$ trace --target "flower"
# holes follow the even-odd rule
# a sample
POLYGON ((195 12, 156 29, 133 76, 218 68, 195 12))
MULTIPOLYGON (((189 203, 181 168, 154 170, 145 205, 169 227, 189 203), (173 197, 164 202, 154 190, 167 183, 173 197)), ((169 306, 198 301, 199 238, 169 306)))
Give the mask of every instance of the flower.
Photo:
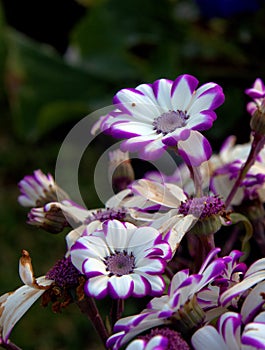
POLYGON ((210 350, 214 349, 219 350, 234 349, 232 350, 251 349, 249 350, 265 349, 265 323, 257 322, 252 322, 246 325, 241 335, 241 328, 243 328, 242 319, 241 315, 235 312, 226 312, 218 318, 217 329, 211 325, 207 325, 196 331, 192 338, 192 344, 195 350, 210 350))
POLYGON ((166 265, 166 261, 170 259, 172 254, 169 244, 165 241, 156 229, 148 227, 139 227, 127 222, 121 222, 117 220, 106 220, 98 229, 91 233, 84 231, 82 235, 71 248, 71 258, 73 263, 80 272, 86 276, 87 280, 84 288, 87 295, 97 298, 103 298, 109 294, 113 298, 119 298, 124 299, 131 296, 138 297, 142 297, 148 295, 161 295, 165 287, 165 283, 162 275, 166 265))
POLYGON ((50 202, 66 199, 69 199, 69 196, 55 183, 54 179, 50 173, 46 175, 40 170, 35 170, 33 175, 27 175, 20 181, 18 185, 22 194, 18 197, 18 201, 22 206, 29 207, 40 207, 50 202))
POLYGON ((264 101, 265 93, 265 86, 263 82, 260 78, 257 78, 251 88, 245 90, 245 93, 253 99, 253 101, 249 102, 247 105, 247 111, 253 116, 256 110, 260 108, 261 108, 262 105, 264 101))
POLYGON ((205 315, 204 311, 200 306, 200 293, 202 293, 202 305, 207 305, 207 309, 214 307, 218 304, 219 291, 218 287, 214 288, 209 291, 208 287, 211 282, 223 272, 226 262, 231 260, 228 258, 219 258, 212 261, 213 257, 221 250, 217 248, 212 250, 205 260, 198 274, 189 275, 189 270, 183 270, 176 273, 170 283, 168 294, 152 299, 145 309, 138 315, 126 317, 118 320, 114 326, 114 334, 107 340, 107 346, 111 347, 115 350, 119 348, 135 336, 151 328, 166 324, 170 324, 178 330, 182 327, 192 328, 203 322, 205 315))
POLYGON ((246 271, 241 277, 242 279, 240 282, 236 283, 229 288, 221 294, 220 298, 220 302, 222 306, 226 306, 232 303, 234 299, 238 299, 248 290, 250 291, 252 287, 261 282, 265 280, 265 258, 262 258, 255 261, 246 271))
POLYGON ((197 166, 209 158, 211 154, 211 148, 209 142, 199 131, 205 130, 210 128, 216 118, 214 110, 224 102, 224 95, 221 87, 214 83, 206 83, 196 90, 199 81, 193 76, 185 74, 180 76, 174 81, 166 79, 161 79, 156 81, 152 84, 142 84, 133 89, 122 89, 113 97, 113 102, 116 109, 103 118, 100 123, 100 127, 102 131, 106 131, 115 137, 120 137, 129 139, 122 142, 121 147, 122 151, 138 151, 141 158, 147 160, 157 159, 163 154, 168 147, 177 146, 178 152, 187 164, 197 166))
POLYGON ((26 250, 22 250, 22 256, 19 262, 19 273, 24 285, 19 288, 13 292, 6 293, 0 297, 0 344, 8 344, 10 335, 12 330, 15 325, 23 316, 33 304, 46 290, 50 288, 54 281, 43 276, 36 278, 34 276, 31 261, 29 254, 26 250))

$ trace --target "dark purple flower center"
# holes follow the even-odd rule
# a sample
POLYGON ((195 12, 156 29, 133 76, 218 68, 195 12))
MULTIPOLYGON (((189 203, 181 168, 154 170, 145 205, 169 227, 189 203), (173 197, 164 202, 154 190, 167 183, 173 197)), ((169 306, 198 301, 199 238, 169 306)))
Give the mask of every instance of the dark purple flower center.
POLYGON ((179 208, 179 213, 185 215, 192 214, 196 217, 203 219, 215 215, 221 215, 221 216, 225 214, 225 206, 222 200, 217 196, 202 196, 204 197, 196 198, 190 198, 188 199, 184 202, 182 202, 179 208))
POLYGON ((104 209, 100 209, 93 213, 92 212, 92 216, 88 217, 85 221, 85 224, 88 224, 93 221, 98 220, 102 222, 106 220, 113 220, 115 219, 121 221, 125 219, 127 212, 128 211, 124 208, 114 209, 116 208, 108 208, 104 209))
POLYGON ((55 264, 53 268, 50 269, 46 275, 46 278, 49 279, 54 280, 56 285, 62 288, 71 287, 77 285, 79 282, 79 278, 80 274, 79 272, 72 263, 70 257, 66 258, 64 258, 60 260, 55 264))
POLYGON ((189 350, 190 348, 186 341, 183 339, 180 333, 169 328, 165 327, 163 328, 155 328, 150 331, 150 333, 139 337, 141 339, 148 341, 154 337, 155 336, 160 335, 168 339, 168 344, 166 350, 189 350))
POLYGON ((154 129, 158 134, 163 133, 161 134, 165 135, 177 129, 185 126, 186 122, 189 118, 189 116, 184 112, 180 110, 176 110, 178 111, 169 111, 162 114, 158 117, 154 119, 153 123, 154 129))
POLYGON ((132 273, 134 269, 135 265, 135 259, 132 253, 130 255, 125 251, 121 252, 118 252, 107 257, 106 257, 104 262, 106 266, 107 271, 109 271, 109 276, 115 275, 120 276, 132 273))

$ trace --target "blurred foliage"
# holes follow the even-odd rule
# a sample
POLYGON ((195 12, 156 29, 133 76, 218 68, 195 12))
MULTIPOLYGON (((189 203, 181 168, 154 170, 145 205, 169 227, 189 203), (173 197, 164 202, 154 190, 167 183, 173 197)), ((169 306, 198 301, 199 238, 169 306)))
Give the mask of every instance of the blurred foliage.
MULTIPOLYGON (((144 82, 151 82, 162 77, 174 79, 180 74, 187 73, 195 75, 201 82, 214 81, 223 86, 227 101, 218 111, 218 118, 213 128, 206 133, 214 148, 218 150, 224 138, 235 133, 240 143, 249 139, 248 115, 245 109, 246 99, 244 92, 258 76, 264 79, 265 68, 262 54, 265 28, 265 9, 263 5, 257 12, 235 14, 227 18, 204 18, 193 0, 136 0, 132 1, 112 0, 79 0, 85 8, 83 17, 73 26, 68 38, 68 48, 64 54, 59 53, 56 48, 35 40, 16 30, 6 23, 4 11, 0 11, 0 102, 1 115, 0 142, 0 231, 1 235, 0 278, 0 292, 4 293, 20 285, 17 268, 21 249, 28 249, 32 256, 36 277, 43 274, 65 253, 64 235, 53 236, 25 225, 27 210, 17 204, 17 182, 27 174, 38 168, 53 173, 60 145, 75 123, 94 110, 110 105, 116 91, 124 87, 132 87, 144 82)), ((50 310, 40 308, 38 301, 14 330, 11 338, 25 349, 99 349, 92 327, 87 330, 88 322, 73 305, 61 315, 52 315, 50 310)), ((98 144, 87 150, 80 168, 80 181, 83 193, 90 194, 89 204, 92 208, 98 205, 98 200, 93 192, 93 168, 108 138, 100 139, 98 144)), ((64 7, 62 2, 62 17, 64 7)))

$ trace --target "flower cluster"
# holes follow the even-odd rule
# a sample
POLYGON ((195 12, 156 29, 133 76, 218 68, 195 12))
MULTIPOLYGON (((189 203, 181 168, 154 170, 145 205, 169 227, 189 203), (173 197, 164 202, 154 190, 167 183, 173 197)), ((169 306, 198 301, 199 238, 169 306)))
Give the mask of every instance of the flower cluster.
POLYGON ((39 297, 43 306, 51 305, 53 311, 58 312, 73 303, 89 317, 105 349, 152 350, 193 349, 197 350, 228 349, 265 349, 265 237, 265 165, 265 90, 263 80, 257 79, 245 93, 253 100, 246 105, 250 116, 250 142, 238 146, 234 135, 229 136, 216 154, 202 132, 212 127, 217 115, 215 111, 224 101, 223 89, 213 81, 198 87, 199 81, 193 76, 184 74, 174 80, 160 79, 151 84, 142 84, 134 88, 122 89, 113 97, 113 110, 100 118, 93 128, 93 133, 97 130, 122 139, 121 148, 111 152, 108 168, 115 194, 100 208, 87 209, 74 202, 50 174, 46 175, 39 169, 19 182, 20 193, 18 200, 21 206, 30 207, 27 223, 45 231, 65 234, 66 247, 64 255, 42 276, 35 278, 29 252, 23 249, 19 264, 19 273, 23 285, 16 290, 0 296, 0 345, 7 349, 19 349, 12 341, 12 329, 39 297), (175 173, 168 175, 162 172, 148 172, 136 180, 128 152, 136 152, 141 160, 154 160, 170 150, 178 159, 175 173), (124 306, 134 298, 144 298, 147 302, 144 308, 124 317, 124 306), (106 298, 111 301, 107 323, 100 314, 97 303, 106 298))

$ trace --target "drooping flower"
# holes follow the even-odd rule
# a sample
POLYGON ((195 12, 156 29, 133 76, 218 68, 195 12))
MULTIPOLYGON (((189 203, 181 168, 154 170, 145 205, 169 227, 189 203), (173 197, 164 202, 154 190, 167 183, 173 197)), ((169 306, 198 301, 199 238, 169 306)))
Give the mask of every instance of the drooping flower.
POLYGON ((122 346, 137 335, 149 329, 162 325, 170 325, 179 332, 181 328, 190 330, 202 323, 205 318, 205 310, 218 306, 219 288, 217 287, 209 288, 210 283, 216 278, 221 275, 225 267, 226 262, 231 258, 219 258, 212 261, 213 257, 221 250, 216 248, 209 254, 201 267, 200 271, 196 274, 189 275, 189 270, 183 270, 176 273, 170 283, 168 294, 151 300, 146 309, 141 312, 140 314, 123 318, 117 321, 114 327, 114 334, 107 340, 107 345, 116 350, 122 346), (200 294, 202 294, 202 305, 200 299, 200 294))
POLYGON ((19 262, 19 271, 20 277, 24 285, 14 291, 5 294, 0 297, 0 344, 8 344, 10 335, 12 330, 16 324, 23 316, 38 298, 42 296, 46 290, 50 288, 54 281, 43 276, 35 279, 31 263, 31 259, 27 251, 23 250, 22 255, 19 262))
POLYGON ((80 272, 86 276, 85 293, 89 296, 97 298, 102 298, 109 295, 113 298, 119 298, 124 299, 131 296, 138 297, 142 297, 148 295, 161 295, 165 288, 165 283, 162 276, 167 262, 171 257, 172 253, 169 245, 166 241, 162 239, 162 235, 155 229, 150 227, 139 227, 127 222, 121 222, 117 220, 106 220, 98 229, 91 233, 84 231, 82 235, 71 248, 71 258, 73 263, 80 272))
POLYGON ((116 109, 105 117, 101 119, 100 125, 101 131, 106 131, 115 137, 128 138, 120 144, 123 151, 138 151, 141 158, 147 160, 156 159, 160 157, 168 147, 177 146, 178 152, 188 165, 197 166, 209 158, 211 154, 211 147, 208 141, 199 131, 210 129, 216 117, 214 110, 224 102, 224 95, 220 86, 214 83, 208 83, 203 85, 196 90, 199 81, 193 76, 186 74, 180 76, 174 81, 166 79, 161 79, 156 81, 152 84, 142 84, 133 89, 122 89, 113 97, 113 102, 116 109))
POLYGON ((29 254, 26 250, 22 250, 22 255, 19 261, 19 274, 24 285, 15 290, 16 291, 6 293, 0 297, 0 344, 6 345, 10 342, 9 338, 13 328, 16 324, 30 308, 34 304, 36 300, 42 297, 42 305, 45 306, 50 302, 52 303, 52 308, 54 312, 59 312, 68 305, 73 302, 73 297, 70 290, 77 288, 82 282, 80 279, 80 273, 73 265, 69 256, 66 256, 61 259, 43 276, 35 278, 32 266, 31 258, 29 254))
POLYGON ((41 207, 50 202, 60 201, 65 199, 69 199, 68 194, 61 189, 55 182, 53 176, 50 174, 45 175, 40 169, 34 171, 33 175, 27 175, 20 181, 18 185, 20 189, 21 193, 18 199, 19 203, 23 206, 28 207, 41 207))

